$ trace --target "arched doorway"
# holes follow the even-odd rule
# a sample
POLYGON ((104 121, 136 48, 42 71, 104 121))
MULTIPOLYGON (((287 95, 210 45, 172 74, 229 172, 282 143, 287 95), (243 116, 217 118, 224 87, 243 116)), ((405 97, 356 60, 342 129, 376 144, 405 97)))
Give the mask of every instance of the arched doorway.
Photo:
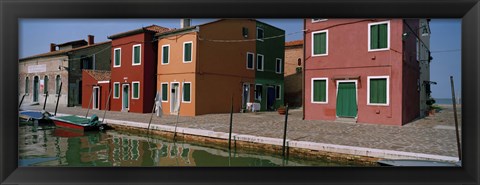
POLYGON ((39 90, 39 77, 37 76, 34 77, 33 88, 33 102, 38 102, 39 90))

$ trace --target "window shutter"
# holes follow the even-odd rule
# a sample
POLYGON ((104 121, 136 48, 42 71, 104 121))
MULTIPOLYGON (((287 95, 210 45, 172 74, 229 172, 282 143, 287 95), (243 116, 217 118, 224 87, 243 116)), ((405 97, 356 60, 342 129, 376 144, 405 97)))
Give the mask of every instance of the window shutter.
POLYGON ((115 64, 116 66, 120 65, 120 50, 115 50, 115 64))
POLYGON ((139 96, 139 84, 137 83, 133 83, 133 90, 134 90, 133 94, 133 98, 138 98, 139 96))
POLYGON ((190 90, 191 86, 190 88, 190 83, 185 83, 184 86, 184 101, 190 101, 190 90))
POLYGON ((370 82, 370 103, 378 103, 378 89, 377 80, 375 79, 371 79, 370 82))
POLYGON ((135 64, 139 64, 140 62, 140 48, 141 47, 137 46, 134 48, 134 62, 135 64))
POLYGON ((44 94, 47 94, 48 92, 48 80, 49 82, 48 76, 45 76, 44 79, 44 94))
POLYGON ((387 91, 386 83, 386 79, 379 79, 378 82, 378 103, 382 103, 385 104, 386 102, 386 89, 387 91))
POLYGON ((168 57, 169 59, 168 53, 169 47, 163 47, 163 59, 162 63, 168 63, 168 57))
POLYGON ((321 33, 320 36, 320 54, 326 54, 326 33, 321 33))
POLYGON ((379 26, 379 48, 387 48, 387 44, 388 40, 387 36, 388 32, 387 28, 387 24, 382 24, 377 26, 379 26))
POLYGON ((184 61, 191 61, 191 53, 192 45, 191 43, 187 43, 186 45, 185 43, 185 49, 184 58, 185 56, 184 61))
POLYGON ((314 43, 313 48, 315 56, 316 54, 320 54, 321 53, 320 44, 321 40, 320 39, 320 35, 318 34, 314 34, 314 43))
POLYGON ((167 99, 168 93, 167 95, 168 92, 168 88, 167 90, 168 86, 167 84, 162 84, 162 99, 163 101, 167 101, 167 99))
POLYGON ((370 49, 378 49, 378 25, 373 25, 371 26, 370 35, 370 49))
POLYGON ((253 55, 251 54, 247 54, 248 59, 247 57, 248 65, 247 63, 248 68, 253 68, 253 55))
POLYGON ((317 102, 326 102, 326 80, 315 80, 314 83, 314 101, 317 102))
POLYGON ((115 94, 114 92, 115 96, 115 97, 119 97, 119 84, 114 84, 114 90, 115 94))

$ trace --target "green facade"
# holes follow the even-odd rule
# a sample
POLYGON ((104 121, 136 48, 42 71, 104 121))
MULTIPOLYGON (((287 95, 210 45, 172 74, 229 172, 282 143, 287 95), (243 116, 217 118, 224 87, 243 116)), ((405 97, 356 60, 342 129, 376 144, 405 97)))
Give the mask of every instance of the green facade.
MULTIPOLYGON (((264 39, 262 40, 257 39, 256 44, 255 69, 257 69, 258 59, 258 54, 263 55, 264 59, 263 71, 256 70, 255 80, 255 84, 262 84, 261 100, 254 99, 256 100, 254 101, 261 104, 261 111, 270 110, 274 110, 284 104, 284 67, 285 59, 284 61, 285 49, 285 31, 267 24, 257 21, 256 24, 257 28, 263 29, 264 39), (268 92, 269 87, 273 88, 273 95, 270 91, 270 95, 274 96, 272 106, 267 107, 268 92), (276 60, 281 58, 281 68, 280 73, 276 73, 276 60), (280 87, 279 91, 279 95, 274 95, 277 93, 276 86, 280 87), (279 99, 276 98, 279 96, 279 99)), ((257 92, 255 92, 255 98, 257 92)))

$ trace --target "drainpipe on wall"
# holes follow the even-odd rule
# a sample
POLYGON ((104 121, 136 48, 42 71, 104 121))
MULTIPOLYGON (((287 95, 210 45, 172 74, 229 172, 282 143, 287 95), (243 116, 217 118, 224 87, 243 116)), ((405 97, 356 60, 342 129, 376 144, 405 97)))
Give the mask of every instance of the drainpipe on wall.
POLYGON ((305 54, 306 34, 306 19, 304 19, 303 30, 303 55, 302 72, 302 107, 303 111, 302 120, 305 120, 305 72, 306 74, 305 63, 306 59, 305 54))

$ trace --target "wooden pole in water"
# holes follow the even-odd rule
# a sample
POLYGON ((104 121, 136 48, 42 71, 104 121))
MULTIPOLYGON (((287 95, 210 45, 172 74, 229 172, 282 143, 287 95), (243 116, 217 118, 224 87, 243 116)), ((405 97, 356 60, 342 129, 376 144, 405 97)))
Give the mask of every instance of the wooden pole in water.
POLYGON ((23 102, 24 98, 26 95, 25 93, 22 97, 22 98, 19 104, 19 108, 20 108, 23 102))
POLYGON ((111 88, 109 91, 109 95, 106 102, 105 107, 105 109, 102 120, 102 123, 104 123, 104 118, 105 120, 106 113, 109 108, 109 101, 111 96, 112 90, 111 88))
POLYGON ((457 148, 458 150, 459 160, 462 160, 461 145, 460 141, 459 132, 457 116, 456 103, 454 87, 453 76, 450 76, 451 86, 452 97, 452 101, 454 112, 455 126, 456 132, 457 148))
POLYGON ((285 120, 284 129, 283 141, 282 154, 284 158, 286 156, 285 153, 286 136, 287 132, 288 115, 288 112, 289 108, 287 103, 286 108, 285 120))
POLYGON ((92 91, 92 93, 90 99, 89 104, 87 108, 87 111, 85 117, 87 118, 90 108, 90 104, 91 105, 94 92, 93 88, 92 91))
POLYGON ((60 86, 57 96, 57 100, 55 110, 54 115, 55 117, 57 112, 59 100, 61 93, 61 91, 63 83, 62 81, 60 84, 60 86))
MULTIPOLYGON (((174 135, 173 139, 175 140, 177 132, 176 133, 179 117, 180 113, 181 103, 183 98, 180 98, 179 103, 179 105, 177 113, 177 117, 175 126, 174 135)), ((185 80, 183 80, 182 85, 182 90, 178 95, 178 96, 183 97, 180 93, 183 93, 184 88, 184 84, 185 80)))
POLYGON ((48 92, 47 90, 44 103, 43 108, 44 111, 45 109, 48 97, 48 92))
POLYGON ((231 146, 231 139, 232 133, 233 117, 233 95, 232 93, 231 100, 231 104, 230 119, 229 134, 228 147, 230 152, 231 146))
POLYGON ((148 129, 148 132, 152 121, 155 110, 157 98, 158 97, 158 93, 157 93, 155 98, 154 99, 153 108, 152 109, 151 116, 149 122, 147 131, 148 129))

